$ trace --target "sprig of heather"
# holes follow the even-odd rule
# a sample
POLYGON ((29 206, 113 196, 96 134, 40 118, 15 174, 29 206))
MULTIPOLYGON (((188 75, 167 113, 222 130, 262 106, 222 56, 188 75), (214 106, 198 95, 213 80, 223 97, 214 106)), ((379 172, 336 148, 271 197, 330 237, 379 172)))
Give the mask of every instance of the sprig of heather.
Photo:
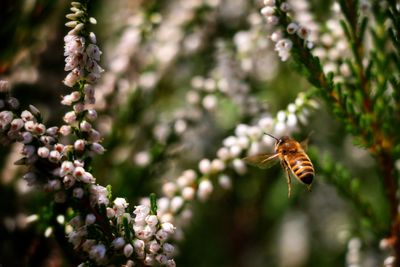
MULTIPOLYGON (((399 201, 398 196, 398 178, 395 172, 395 160, 398 156, 398 151, 395 147, 398 137, 395 132, 391 130, 393 125, 398 125, 398 117, 394 116, 398 100, 397 93, 392 93, 399 85, 397 74, 398 64, 397 49, 398 45, 397 31, 387 25, 387 13, 391 17, 393 24, 397 25, 398 20, 392 16, 398 12, 394 1, 367 4, 363 1, 341 0, 334 6, 341 19, 333 25, 335 29, 341 28, 342 39, 346 41, 350 52, 339 56, 333 61, 332 67, 322 66, 316 49, 313 53, 310 46, 299 36, 294 35, 290 26, 294 23, 291 15, 286 11, 287 3, 281 0, 265 0, 265 6, 261 11, 267 17, 267 21, 272 21, 282 34, 284 40, 289 40, 292 55, 295 63, 301 67, 302 73, 308 78, 309 82, 319 89, 322 97, 333 111, 333 115, 343 123, 347 132, 354 136, 357 144, 367 149, 377 162, 381 172, 382 182, 386 191, 386 195, 390 208, 391 226, 389 239, 395 240, 391 245, 395 254, 395 266, 400 266, 400 242, 398 237, 400 230, 400 220, 398 214, 399 201), (388 45, 387 39, 384 33, 389 29, 394 46, 388 45), (367 34, 371 34, 373 46, 368 43, 367 34), (336 76, 342 72, 346 73, 350 77, 336 76), (370 17, 367 16, 369 8, 372 12, 370 17), (393 61, 386 59, 393 57, 393 61)), ((287 49, 283 50, 283 56, 287 59, 287 49)))
POLYGON ((96 184, 96 179, 91 172, 90 159, 96 154, 102 154, 105 150, 100 143, 101 139, 100 134, 92 125, 97 117, 97 112, 89 106, 95 103, 94 87, 103 70, 98 63, 101 53, 96 43, 96 35, 88 31, 88 25, 96 21, 88 16, 86 1, 82 2, 72 2, 71 13, 66 16, 70 21, 66 25, 73 28, 65 38, 65 51, 66 61, 65 70, 69 72, 63 83, 74 90, 63 98, 61 103, 73 108, 64 115, 65 124, 60 127, 46 127, 39 110, 33 106, 20 113, 18 100, 9 96, 9 88, 8 83, 1 81, 0 86, 0 134, 2 143, 20 142, 25 145, 21 153, 25 156, 16 163, 26 165, 30 170, 23 176, 29 185, 40 185, 47 191, 54 193, 54 201, 72 206, 76 215, 69 223, 68 232, 68 239, 74 247, 87 261, 83 265, 90 262, 100 265, 121 262, 131 267, 135 264, 176 266, 173 258, 173 246, 166 242, 176 228, 169 222, 159 223, 156 205, 146 206, 142 205, 136 206, 133 215, 127 212, 128 203, 122 198, 116 198, 112 201, 110 189, 96 184), (66 137, 72 140, 65 144, 60 141, 66 137))

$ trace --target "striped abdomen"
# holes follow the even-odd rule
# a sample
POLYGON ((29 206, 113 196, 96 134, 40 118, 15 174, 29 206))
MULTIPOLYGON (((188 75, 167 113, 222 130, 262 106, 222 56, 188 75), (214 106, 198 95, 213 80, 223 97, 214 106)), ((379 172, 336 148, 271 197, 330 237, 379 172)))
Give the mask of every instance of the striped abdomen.
POLYGON ((288 163, 293 173, 296 177, 298 179, 302 182, 308 185, 310 185, 312 182, 315 174, 314 169, 312 163, 309 158, 305 153, 296 153, 296 154, 290 157, 289 158, 288 163))

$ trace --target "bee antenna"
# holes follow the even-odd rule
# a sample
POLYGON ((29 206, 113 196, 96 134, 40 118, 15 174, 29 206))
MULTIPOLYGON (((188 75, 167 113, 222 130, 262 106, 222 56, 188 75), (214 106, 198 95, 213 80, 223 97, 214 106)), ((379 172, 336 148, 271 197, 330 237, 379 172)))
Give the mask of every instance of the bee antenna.
POLYGON ((279 139, 270 134, 267 133, 263 133, 271 137, 277 141, 278 143, 279 141, 279 139))

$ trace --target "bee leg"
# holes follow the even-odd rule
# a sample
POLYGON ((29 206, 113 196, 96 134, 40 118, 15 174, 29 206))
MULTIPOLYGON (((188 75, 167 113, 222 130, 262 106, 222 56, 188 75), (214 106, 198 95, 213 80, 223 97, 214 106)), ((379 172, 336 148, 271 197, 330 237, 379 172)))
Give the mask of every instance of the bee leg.
POLYGON ((285 169, 287 178, 288 192, 288 198, 290 198, 291 194, 291 179, 290 175, 289 170, 286 166, 285 169))
POLYGON ((312 190, 312 185, 310 184, 311 185, 307 185, 307 189, 310 193, 312 190))

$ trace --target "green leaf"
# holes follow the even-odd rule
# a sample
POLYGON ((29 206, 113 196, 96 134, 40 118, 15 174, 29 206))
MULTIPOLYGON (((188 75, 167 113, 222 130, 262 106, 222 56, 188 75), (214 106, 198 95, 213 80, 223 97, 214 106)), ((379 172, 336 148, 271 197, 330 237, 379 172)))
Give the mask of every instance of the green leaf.
POLYGON ((150 213, 153 215, 157 215, 157 202, 156 195, 155 193, 151 193, 150 196, 150 203, 151 207, 150 207, 151 209, 150 213))

